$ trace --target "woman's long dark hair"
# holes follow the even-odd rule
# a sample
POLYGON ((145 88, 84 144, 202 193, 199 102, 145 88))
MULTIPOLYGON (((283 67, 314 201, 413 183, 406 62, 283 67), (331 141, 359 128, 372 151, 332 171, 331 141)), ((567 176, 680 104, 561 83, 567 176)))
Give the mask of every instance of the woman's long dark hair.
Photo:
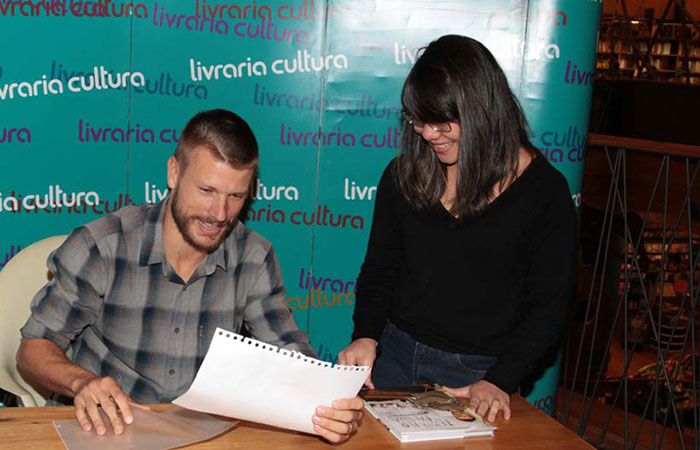
MULTIPOLYGON (((461 129, 458 154, 456 196, 450 212, 461 220, 472 218, 482 213, 486 208, 497 184, 503 187, 516 178, 520 147, 534 153, 534 146, 529 142, 527 122, 516 98, 510 89, 504 73, 491 53, 480 42, 464 36, 446 35, 430 43, 424 50, 406 79, 402 93, 402 107, 411 116, 428 123, 458 122, 461 129)), ((446 168, 420 134, 416 133, 411 125, 404 123, 401 141, 402 151, 397 161, 396 180, 399 190, 407 201, 419 210, 426 210, 438 205, 446 187, 446 168)))

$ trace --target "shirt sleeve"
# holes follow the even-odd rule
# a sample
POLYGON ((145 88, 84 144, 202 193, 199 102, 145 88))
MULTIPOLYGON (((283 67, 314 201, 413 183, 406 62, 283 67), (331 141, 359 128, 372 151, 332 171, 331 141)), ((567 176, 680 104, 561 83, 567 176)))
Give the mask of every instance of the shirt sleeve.
POLYGON ((506 392, 511 393, 516 391, 524 377, 533 371, 538 361, 552 345, 557 345, 573 291, 573 278, 576 256, 577 232, 577 218, 565 179, 561 177, 558 182, 561 185, 551 187, 554 194, 545 208, 531 240, 529 250, 530 257, 529 268, 525 283, 525 298, 522 315, 511 335, 506 352, 498 356, 498 361, 487 373, 484 379, 494 384, 506 392))
POLYGON ((285 291, 280 266, 273 248, 270 247, 257 271, 248 294, 244 317, 247 329, 255 339, 283 348, 298 351, 312 357, 318 357, 311 345, 307 334, 299 329, 285 299, 285 291))
POLYGON ((31 303, 31 316, 20 331, 23 338, 41 338, 51 340, 65 352, 75 338, 87 326, 94 323, 102 308, 106 282, 106 266, 95 241, 88 229, 83 227, 75 230, 60 247, 49 255, 47 265, 54 278, 37 293, 31 303))
POLYGON ((385 170, 379 182, 377 190, 372 224, 366 256, 358 278, 356 294, 356 303, 353 316, 354 324, 353 340, 360 338, 370 338, 378 340, 389 317, 397 280, 403 255, 398 208, 399 194, 394 186, 393 173, 396 163, 394 159, 385 170))

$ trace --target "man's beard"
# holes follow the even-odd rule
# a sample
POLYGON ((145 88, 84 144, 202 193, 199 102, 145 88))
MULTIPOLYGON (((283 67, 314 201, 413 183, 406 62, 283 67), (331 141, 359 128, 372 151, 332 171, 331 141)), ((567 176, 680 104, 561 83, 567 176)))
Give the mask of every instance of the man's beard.
POLYGON ((177 188, 172 191, 171 212, 175 223, 183 238, 189 245, 198 250, 208 254, 213 252, 218 248, 222 241, 226 239, 235 225, 236 217, 230 221, 225 221, 224 227, 220 236, 217 240, 208 245, 204 245, 196 241, 190 231, 190 226, 197 226, 195 222, 198 220, 205 223, 212 224, 222 225, 222 222, 217 221, 209 217, 189 215, 179 207, 179 192, 177 188))

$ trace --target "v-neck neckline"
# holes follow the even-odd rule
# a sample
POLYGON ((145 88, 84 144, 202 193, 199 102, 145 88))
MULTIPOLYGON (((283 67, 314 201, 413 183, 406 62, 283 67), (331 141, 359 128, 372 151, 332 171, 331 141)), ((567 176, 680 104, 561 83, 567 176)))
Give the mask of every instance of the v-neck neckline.
MULTIPOLYGON (((487 206, 487 211, 501 203, 510 196, 514 195, 513 192, 517 193, 518 187, 523 183, 525 179, 529 178, 530 174, 534 165, 540 163, 539 160, 543 157, 540 155, 533 155, 532 159, 528 165, 518 177, 502 192, 491 202, 487 206)), ((453 216, 440 200, 438 207, 452 220, 456 222, 459 221, 458 217, 453 216)))

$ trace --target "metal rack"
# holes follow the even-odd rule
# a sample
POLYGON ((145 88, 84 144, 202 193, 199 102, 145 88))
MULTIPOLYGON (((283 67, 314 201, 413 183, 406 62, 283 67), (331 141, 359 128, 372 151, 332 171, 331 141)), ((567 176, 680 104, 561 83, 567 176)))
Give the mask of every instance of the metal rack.
POLYGON ((591 239, 593 249, 587 276, 579 276, 578 304, 581 314, 570 322, 562 373, 559 419, 598 448, 655 449, 675 448, 700 449, 700 307, 700 212, 700 147, 589 134, 589 155, 606 166, 608 185, 597 182, 598 190, 607 192, 607 197, 597 214, 595 230, 591 239), (633 159, 641 157, 656 168, 656 173, 644 172, 645 186, 636 184, 640 178, 631 167, 633 159), (684 275, 688 283, 675 283, 677 275, 684 275))

